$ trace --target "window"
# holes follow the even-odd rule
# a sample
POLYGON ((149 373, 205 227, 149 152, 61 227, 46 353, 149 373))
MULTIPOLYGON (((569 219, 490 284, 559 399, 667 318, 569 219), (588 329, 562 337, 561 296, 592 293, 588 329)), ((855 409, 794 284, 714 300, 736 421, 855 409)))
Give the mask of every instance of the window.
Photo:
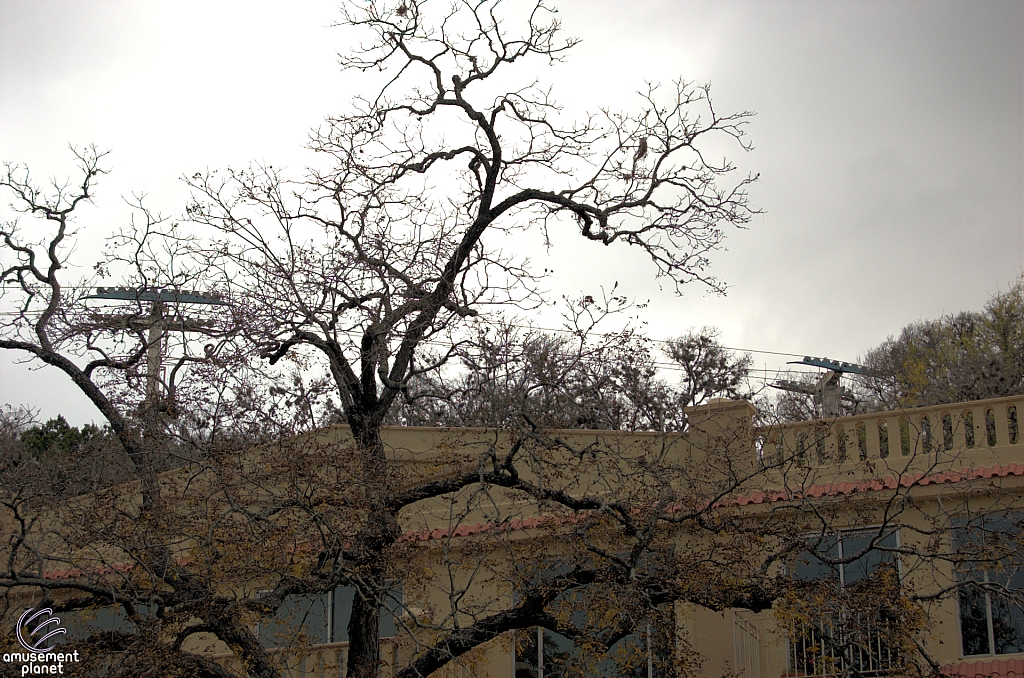
POLYGON ((648 627, 621 639, 608 650, 604 659, 595 664, 585 665, 571 640, 555 632, 538 627, 525 630, 520 633, 515 660, 515 678, 657 678, 668 674, 665 669, 670 662, 672 652, 671 635, 648 627))
POLYGON ((834 578, 843 586, 849 586, 873 574, 883 564, 893 564, 895 561, 893 552, 884 549, 895 549, 898 545, 898 533, 894 530, 885 534, 874 543, 877 550, 868 551, 852 562, 833 565, 825 562, 822 558, 841 560, 864 551, 878 535, 878 530, 869 530, 822 537, 819 542, 818 536, 808 539, 809 549, 798 559, 794 574, 797 579, 810 580, 834 578))
MULTIPOLYGON (((597 659, 592 651, 585 657, 571 639, 546 628, 534 627, 516 632, 514 678, 658 678, 669 675, 675 648, 675 628, 672 607, 658 610, 655 620, 648 622, 637 620, 632 633, 620 639, 597 659)), ((608 599, 604 592, 582 589, 564 591, 555 600, 569 605, 562 613, 569 615, 569 623, 580 630, 594 630, 594 624, 601 624, 599 632, 618 627, 625 613, 616 607, 611 619, 606 617, 607 606, 597 611, 587 602, 597 598, 606 603, 608 599), (588 611, 596 613, 588 619, 588 611)), ((670 551, 648 552, 637 565, 637 570, 648 573, 661 567, 661 558, 670 551)), ((559 562, 543 564, 537 575, 547 577, 568 571, 568 564, 559 562)))
POLYGON ((875 587, 856 586, 884 567, 896 567, 896 560, 891 549, 898 547, 898 533, 894 530, 881 533, 876 529, 809 538, 807 551, 798 559, 794 572, 795 577, 806 580, 831 580, 840 585, 835 596, 811 605, 809 617, 812 622, 794 624, 789 632, 787 652, 789 675, 818 676, 849 675, 867 677, 898 675, 900 660, 890 641, 894 621, 883 610, 856 603, 860 596, 874 594, 875 587), (825 560, 841 560, 855 558, 847 563, 829 563, 825 560))
MULTIPOLYGON (((68 633, 52 637, 54 641, 60 643, 72 640, 83 640, 88 638, 105 634, 117 634, 121 633, 134 634, 138 631, 135 623, 128 619, 123 607, 119 605, 80 611, 70 611, 60 614, 62 625, 68 633)), ((138 614, 144 619, 151 616, 149 606, 139 605, 137 609, 138 614)))
MULTIPOLYGON (((272 620, 261 625, 257 629, 261 644, 268 649, 287 645, 297 639, 301 634, 306 642, 316 644, 348 641, 347 629, 352 609, 355 592, 354 587, 338 587, 333 592, 317 596, 290 596, 285 599, 272 620)), ((380 638, 394 637, 398 634, 394 617, 401 599, 401 590, 391 591, 381 611, 380 638)))
POLYGON ((1024 589, 1024 571, 1007 558, 1001 558, 987 567, 979 567, 976 563, 1015 551, 1013 538, 1020 533, 1021 515, 1000 514, 988 516, 955 529, 953 535, 957 552, 976 565, 965 564, 958 573, 959 580, 965 584, 959 591, 959 616, 963 656, 994 655, 1024 652, 1024 611, 1007 596, 995 589, 1002 588, 1012 591, 1024 589))

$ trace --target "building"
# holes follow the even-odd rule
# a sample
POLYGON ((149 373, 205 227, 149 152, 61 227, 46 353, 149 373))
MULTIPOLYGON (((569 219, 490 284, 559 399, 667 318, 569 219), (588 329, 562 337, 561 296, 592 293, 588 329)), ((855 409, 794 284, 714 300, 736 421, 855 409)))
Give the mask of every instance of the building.
MULTIPOLYGON (((547 431, 549 486, 575 495, 627 495, 637 516, 662 498, 651 490, 659 479, 645 472, 653 455, 693 491, 688 496, 659 504, 659 515, 680 515, 696 510, 734 531, 727 537, 695 529, 668 530, 651 552, 700 553, 727 546, 735 568, 760 567, 766 575, 800 582, 774 608, 757 611, 678 603, 668 606, 660 622, 636 624, 611 650, 623 662, 594 661, 583 674, 647 676, 663 675, 663 665, 699 655, 700 675, 775 678, 786 676, 905 675, 908 629, 928 660, 950 676, 1008 676, 1024 674, 1024 614, 1015 595, 1024 585, 1012 552, 1017 543, 1024 459, 1017 414, 1024 396, 769 427, 754 426, 752 406, 744 402, 716 401, 689 411, 690 429, 681 435, 595 431, 547 431), (901 605, 914 598, 899 614, 859 607, 865 582, 890 581, 901 605), (795 537, 807 546, 797 559, 760 557, 781 539, 795 537), (801 585, 835 593, 814 604, 800 599, 801 585), (764 548, 742 549, 743 539, 763 538, 764 548)), ((382 675, 392 675, 417 652, 414 640, 428 642, 432 626, 506 606, 518 595, 512 572, 557 571, 569 534, 596 512, 551 510, 501 492, 471 499, 465 491, 418 504, 416 511, 402 515, 400 548, 421 575, 395 580, 382 615, 382 675), (452 607, 455 593, 476 606, 452 607)), ((280 658, 288 676, 341 676, 347 650, 346 624, 355 590, 342 585, 323 595, 287 597, 275 618, 256 627, 260 643, 280 658)), ((568 678, 575 650, 570 639, 549 629, 529 628, 503 636, 461 656, 443 675, 568 678)), ((385 431, 389 457, 410 478, 429 479, 455 468, 472 469, 490 450, 510 447, 508 432, 408 428, 385 431)), ((339 487, 347 482, 326 460, 345 459, 347 428, 336 427, 274 449, 261 449, 239 457, 239 474, 293 484, 304 477, 339 487), (320 463, 290 464, 324 453, 320 463)), ((289 567, 299 567, 318 546, 286 536, 285 528, 266 541, 289 567)), ((231 667, 239 664, 225 644, 199 631, 188 638, 188 649, 231 667)), ((119 608, 100 608, 80 628, 130 629, 131 624, 119 608)), ((213 494, 200 473, 173 472, 162 479, 184 493, 213 494)), ((266 581, 247 570, 234 594, 258 600, 266 581)), ((86 498, 69 513, 86 514, 108 499, 86 498)), ((118 568, 115 546, 103 555, 107 578, 118 568)), ((567 601, 566 624, 589 611, 567 601)), ((48 578, 83 575, 50 566, 48 578)), ((610 538, 601 544, 612 551, 624 546, 610 538)))

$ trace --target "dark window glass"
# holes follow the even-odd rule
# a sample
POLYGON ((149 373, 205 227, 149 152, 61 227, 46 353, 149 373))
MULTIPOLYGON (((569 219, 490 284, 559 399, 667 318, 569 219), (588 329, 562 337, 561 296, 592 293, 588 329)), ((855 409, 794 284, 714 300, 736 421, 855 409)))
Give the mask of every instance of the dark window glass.
POLYGON ((338 587, 334 593, 334 600, 332 626, 333 642, 349 641, 348 626, 351 616, 355 592, 354 587, 338 587))
MULTIPOLYGON (((268 648, 279 647, 293 641, 302 633, 306 642, 313 644, 348 641, 348 626, 352 611, 355 589, 351 587, 338 587, 332 595, 310 596, 288 596, 272 621, 261 624, 259 634, 261 643, 268 648), (332 621, 329 627, 328 618, 332 621)), ((388 638, 398 635, 395 615, 401 601, 401 589, 392 590, 381 609, 380 626, 380 638, 388 638)))
MULTIPOLYGON (((891 623, 882 616, 864 616, 844 609, 794 625, 788 639, 790 667, 797 672, 788 675, 849 675, 868 676, 895 675, 894 656, 886 640, 886 630, 891 623)), ((797 563, 794 575, 804 579, 831 579, 836 585, 855 586, 887 564, 895 563, 895 553, 884 549, 894 549, 899 545, 896 531, 879 534, 879 530, 867 530, 808 540, 809 549, 797 563), (828 565, 822 559, 849 561, 828 565)))
MULTIPOLYGON (((896 548, 897 544, 896 533, 891 533, 876 541, 875 546, 853 561, 842 566, 844 585, 848 586, 868 577, 876 571, 884 563, 894 563, 894 556, 893 552, 877 550, 880 548, 896 548)), ((852 556, 869 549, 872 539, 877 538, 877 533, 857 533, 842 536, 843 558, 852 556)))
MULTIPOLYGON (((1004 654, 1024 652, 1024 611, 1018 605, 1014 604, 1004 596, 996 593, 989 593, 990 600, 995 654, 1004 654)), ((1024 573, 1019 571, 1009 572, 995 572, 989 571, 987 574, 988 580, 1012 590, 1018 590, 1024 588, 1024 573)))
POLYGON ((288 596, 277 611, 273 619, 261 624, 259 630, 260 642, 266 648, 282 647, 297 640, 303 634, 307 642, 314 644, 328 643, 327 623, 328 595, 314 596, 288 596))
MULTIPOLYGON (((348 626, 351 616, 355 592, 354 587, 339 587, 334 591, 333 627, 333 642, 349 641, 348 626)), ((380 638, 389 638, 397 635, 397 625, 395 617, 400 606, 401 596, 401 590, 397 589, 391 591, 381 608, 380 627, 380 638)))
POLYGON ((797 579, 808 580, 816 580, 832 578, 847 586, 855 583, 873 574, 884 563, 895 563, 893 552, 878 549, 893 549, 898 546, 897 533, 891 532, 879 539, 876 531, 848 533, 838 536, 826 536, 820 540, 816 537, 808 540, 809 549, 796 562, 794 573, 797 579), (827 563, 822 559, 832 559, 839 560, 859 555, 855 560, 848 563, 832 564, 827 563), (872 540, 876 540, 874 547, 870 547, 872 540))
POLYGON ((829 564, 818 558, 816 554, 820 554, 827 558, 840 558, 839 539, 833 536, 827 536, 818 541, 814 539, 808 540, 809 549, 797 561, 795 567, 795 575, 798 580, 819 580, 833 578, 838 581, 840 578, 838 566, 829 564))
MULTIPOLYGON (((67 640, 82 640, 102 633, 137 633, 136 625, 127 616, 122 606, 118 606, 81 611, 70 611, 55 615, 62 620, 60 626, 66 629, 67 633, 53 636, 51 640, 59 644, 67 640)), ((149 616, 149 607, 141 604, 138 608, 139 615, 144 618, 149 616)))
MULTIPOLYGON (((543 674, 545 678, 575 678, 579 676, 590 678, 659 678, 664 675, 671 658, 670 644, 658 642, 657 631, 653 632, 650 656, 647 645, 648 632, 644 630, 628 635, 614 644, 599 662, 584 666, 581 658, 572 641, 553 631, 543 629, 541 634, 543 654, 543 674)), ((540 674, 537 645, 538 633, 537 627, 520 632, 515 665, 515 678, 535 678, 540 674)))
POLYGON ((988 615, 986 594, 981 590, 972 587, 968 587, 960 590, 960 621, 963 649, 964 656, 989 654, 988 615))
MULTIPOLYGON (((543 673, 544 678, 657 678, 671 674, 669 668, 673 660, 675 641, 674 630, 645 625, 632 633, 620 639, 597 659, 591 654, 589 663, 584 663, 584 659, 572 640, 554 631, 535 627, 517 631, 514 678, 535 678, 543 673), (543 660, 543 667, 539 666, 539 659, 543 660)), ((572 603, 566 613, 570 613, 569 622, 582 632, 599 619, 587 619, 585 592, 578 589, 571 589, 559 595, 555 601, 572 603)), ((549 576, 568 571, 567 563, 554 563, 543 568, 538 576, 549 576)), ((642 569, 657 567, 658 554, 646 554, 637 566, 642 569)), ((606 620, 617 625, 619 620, 606 620)))
POLYGON ((537 678, 539 674, 538 665, 537 628, 531 628, 517 633, 515 665, 514 664, 515 678, 537 678))
MULTIPOLYGON (((631 634, 618 641, 607 651, 608 659, 600 661, 592 675, 596 678, 619 678, 648 678, 648 667, 647 656, 644 639, 648 635, 644 632, 631 634)), ((653 678, 658 675, 655 671, 653 678)))
POLYGON ((561 678, 565 674, 574 655, 572 642, 560 634, 544 629, 543 635, 544 678, 561 678))
MULTIPOLYGON (((994 590, 968 584, 959 590, 959 605, 962 648, 964 656, 1019 653, 1024 651, 1024 611, 1008 597, 994 590)), ((1001 514, 988 516, 956 528, 952 533, 957 550, 966 556, 978 553, 983 557, 986 549, 1012 550, 1013 544, 1006 542, 1019 532, 1018 515, 1001 514)), ((1009 563, 1001 563, 999 568, 972 569, 964 568, 958 572, 959 581, 983 584, 995 584, 1010 590, 1024 590, 1024 573, 1009 563)))

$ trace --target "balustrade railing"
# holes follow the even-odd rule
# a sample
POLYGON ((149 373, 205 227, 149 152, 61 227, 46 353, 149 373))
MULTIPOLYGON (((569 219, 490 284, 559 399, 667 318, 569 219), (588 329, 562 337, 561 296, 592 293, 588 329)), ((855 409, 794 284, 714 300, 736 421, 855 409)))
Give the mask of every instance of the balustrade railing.
POLYGON ((981 465, 995 462, 1005 448, 1021 445, 1019 418, 1024 408, 1024 395, 985 400, 877 413, 757 428, 757 453, 764 464, 790 459, 800 466, 815 467, 829 466, 850 467, 866 461, 881 461, 890 466, 923 471, 935 464, 960 458, 981 465))

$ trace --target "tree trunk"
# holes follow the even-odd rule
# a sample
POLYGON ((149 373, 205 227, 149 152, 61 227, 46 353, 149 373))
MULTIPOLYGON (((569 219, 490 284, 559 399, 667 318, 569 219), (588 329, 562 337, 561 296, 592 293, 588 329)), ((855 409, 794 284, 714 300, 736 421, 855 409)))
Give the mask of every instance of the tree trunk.
POLYGON ((363 582, 354 598, 352 611, 348 627, 349 640, 348 667, 347 675, 351 678, 377 678, 380 655, 379 647, 380 601, 377 594, 385 585, 382 567, 374 566, 375 573, 364 575, 363 582))
POLYGON ((378 423, 367 423, 354 415, 350 420, 353 436, 361 449, 362 469, 362 499, 368 509, 367 519, 355 541, 367 557, 368 563, 360 569, 359 582, 348 627, 349 641, 348 678, 377 678, 380 658, 379 639, 381 605, 387 590, 385 551, 400 535, 397 516, 388 510, 387 461, 378 423))

